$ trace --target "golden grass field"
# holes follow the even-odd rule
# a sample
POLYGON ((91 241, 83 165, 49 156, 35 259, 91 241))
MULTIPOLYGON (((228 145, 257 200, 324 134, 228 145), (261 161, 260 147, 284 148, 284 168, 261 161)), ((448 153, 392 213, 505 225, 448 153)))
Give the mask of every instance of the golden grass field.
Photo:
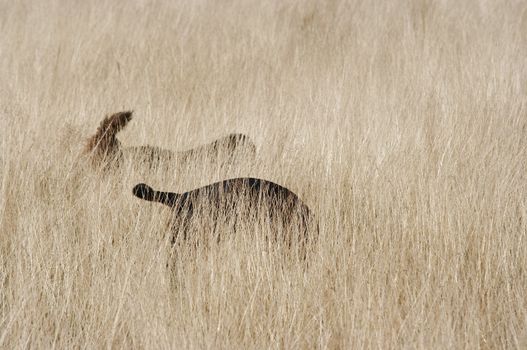
MULTIPOLYGON (((22 1, 0 1, 0 339, 0 348, 53 348, 394 349, 466 349, 527 348, 527 4, 522 1, 316 1, 312 0, 230 1, 22 1), (321 233, 306 264, 290 258, 257 238, 265 227, 247 218, 244 229, 222 243, 176 250, 172 262, 167 230, 167 209, 132 196, 132 186, 143 181, 159 189, 181 192, 235 176, 261 177, 284 185, 299 195, 318 217, 321 233), (133 108, 135 118, 118 137, 124 145, 153 145, 174 150, 189 149, 236 131, 247 135, 258 145, 258 159, 233 166, 219 166, 196 160, 168 169, 149 170, 139 164, 104 174, 89 167, 81 154, 84 144, 106 114, 133 108)), ((213 225, 205 216, 200 223, 205 236, 213 225)))

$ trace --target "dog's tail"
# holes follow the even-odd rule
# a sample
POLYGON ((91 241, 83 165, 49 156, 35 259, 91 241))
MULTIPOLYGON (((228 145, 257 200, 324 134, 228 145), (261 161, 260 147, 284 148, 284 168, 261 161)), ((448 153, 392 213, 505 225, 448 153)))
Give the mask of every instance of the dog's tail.
POLYGON ((98 164, 118 155, 120 150, 120 144, 115 135, 124 128, 132 118, 132 111, 123 111, 105 117, 99 126, 96 133, 88 139, 85 146, 84 153, 91 157, 94 163, 98 164))
POLYGON ((142 199, 149 201, 158 202, 166 205, 172 207, 175 205, 178 195, 177 193, 155 191, 153 188, 143 183, 135 185, 132 191, 135 196, 142 199))

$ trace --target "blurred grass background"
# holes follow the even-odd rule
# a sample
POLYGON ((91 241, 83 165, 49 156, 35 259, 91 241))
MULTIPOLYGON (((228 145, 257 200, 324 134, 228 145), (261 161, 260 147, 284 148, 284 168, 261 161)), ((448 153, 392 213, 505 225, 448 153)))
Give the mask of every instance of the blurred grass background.
POLYGON ((320 1, 306 0, 268 1, 24 1, 0 1, 0 316, 0 348, 40 347, 235 348, 520 348, 527 346, 527 246, 525 242, 527 227, 527 7, 523 1, 320 1), (273 181, 292 189, 318 214, 321 237, 307 269, 298 264, 286 264, 272 251, 262 251, 246 233, 227 243, 179 253, 171 275, 167 270, 166 210, 133 198, 130 188, 138 182, 147 182, 158 188, 180 192, 234 176, 255 176, 273 181), (188 149, 235 131, 245 133, 259 146, 257 162, 236 167, 217 167, 191 162, 168 173, 126 169, 105 177, 86 167, 80 154, 85 138, 92 134, 106 113, 133 108, 136 117, 119 137, 124 145, 148 144, 176 150, 188 149))

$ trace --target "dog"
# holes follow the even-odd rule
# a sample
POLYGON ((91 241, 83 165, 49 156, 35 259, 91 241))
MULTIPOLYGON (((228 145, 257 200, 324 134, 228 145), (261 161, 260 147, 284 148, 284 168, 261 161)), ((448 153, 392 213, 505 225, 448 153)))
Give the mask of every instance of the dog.
POLYGON ((149 145, 132 147, 123 147, 117 138, 117 134, 132 120, 132 111, 123 111, 105 117, 100 124, 95 134, 88 138, 83 152, 90 160, 93 167, 106 170, 121 167, 126 161, 138 166, 145 166, 150 168, 169 167, 177 162, 185 162, 197 159, 206 159, 213 162, 233 163, 237 157, 246 155, 250 158, 254 158, 256 154, 256 147, 249 137, 243 134, 231 134, 207 144, 185 151, 177 152, 149 145))
POLYGON ((179 231, 183 233, 183 241, 188 239, 188 228, 190 223, 204 213, 216 222, 234 216, 236 220, 261 220, 270 223, 273 234, 272 241, 282 241, 288 247, 297 247, 302 250, 308 242, 310 231, 319 231, 313 214, 306 204, 294 193, 288 189, 270 181, 254 178, 234 178, 215 183, 183 193, 165 192, 155 190, 143 183, 137 184, 132 191, 135 196, 146 201, 161 203, 171 208, 173 217, 173 235, 171 240, 174 245, 179 231), (279 231, 283 236, 278 236, 279 231))

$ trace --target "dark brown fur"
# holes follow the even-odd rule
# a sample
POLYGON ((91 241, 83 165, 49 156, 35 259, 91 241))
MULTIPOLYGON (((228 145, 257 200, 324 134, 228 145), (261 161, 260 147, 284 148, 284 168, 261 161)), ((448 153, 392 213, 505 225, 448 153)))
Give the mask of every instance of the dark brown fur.
POLYGON ((132 120, 132 110, 113 114, 105 117, 98 128, 96 133, 88 139, 84 151, 95 167, 107 169, 117 167, 125 161, 130 161, 134 164, 154 168, 161 166, 171 166, 174 161, 187 161, 198 158, 205 158, 211 161, 219 161, 232 162, 236 156, 236 151, 246 152, 250 157, 254 157, 256 153, 256 145, 244 134, 231 134, 212 142, 187 151, 176 152, 149 145, 132 147, 123 147, 117 138, 117 134, 132 120))
POLYGON ((184 193, 162 192, 156 191, 145 184, 138 184, 133 189, 133 195, 145 200, 162 203, 172 208, 175 221, 179 227, 175 227, 176 232, 183 232, 186 240, 186 231, 188 223, 197 215, 205 209, 213 220, 217 220, 221 217, 239 215, 246 217, 257 217, 265 219, 273 225, 272 229, 275 233, 280 232, 276 228, 282 227, 283 237, 274 237, 274 239, 281 239, 289 246, 299 243, 302 247, 308 240, 308 233, 314 222, 313 216, 310 210, 300 199, 296 194, 284 187, 269 181, 252 178, 235 178, 215 183, 184 193), (238 202, 244 207, 241 211, 237 206, 238 202), (293 232, 298 232, 298 236, 293 238, 293 232))
POLYGON ((88 139, 84 150, 85 154, 89 155, 94 166, 98 166, 107 165, 111 162, 118 160, 122 157, 122 152, 120 143, 116 136, 118 132, 124 128, 132 118, 132 111, 124 111, 105 117, 98 128, 96 133, 88 139))

